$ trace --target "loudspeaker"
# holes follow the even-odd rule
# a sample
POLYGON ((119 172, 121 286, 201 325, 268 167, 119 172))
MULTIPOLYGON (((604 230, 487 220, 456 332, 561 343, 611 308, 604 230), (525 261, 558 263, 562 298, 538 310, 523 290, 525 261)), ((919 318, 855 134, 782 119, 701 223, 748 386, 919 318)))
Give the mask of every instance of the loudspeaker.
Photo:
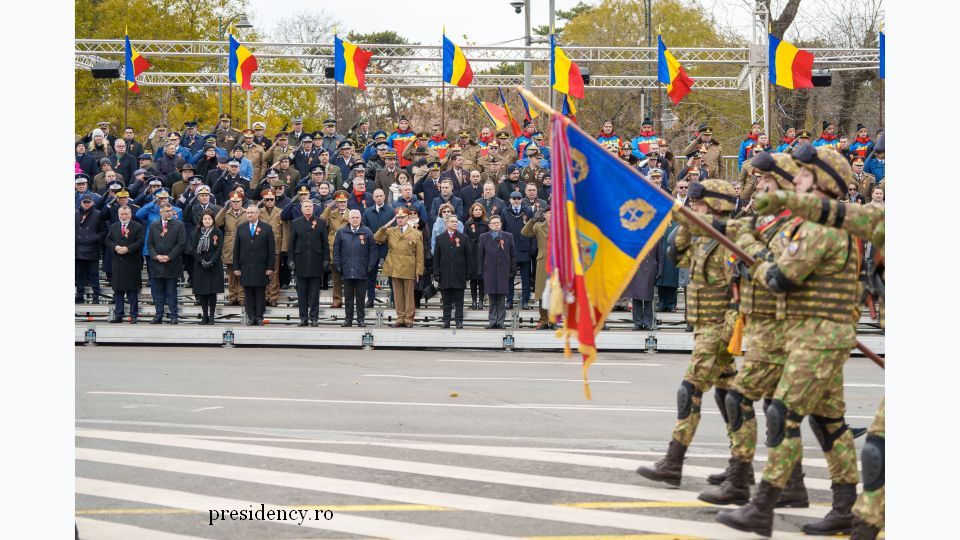
POLYGON ((832 75, 829 70, 815 70, 812 72, 812 76, 811 80, 814 87, 830 87, 832 82, 832 75))
POLYGON ((120 78, 120 62, 98 62, 91 68, 91 72, 94 78, 101 79, 107 79, 120 78))
POLYGON ((583 81, 585 86, 590 84, 590 72, 589 68, 585 67, 580 67, 581 77, 582 75, 583 81))
POLYGON ((335 67, 331 66, 327 66, 324 68, 324 72, 325 78, 330 79, 334 79, 335 77, 335 67))

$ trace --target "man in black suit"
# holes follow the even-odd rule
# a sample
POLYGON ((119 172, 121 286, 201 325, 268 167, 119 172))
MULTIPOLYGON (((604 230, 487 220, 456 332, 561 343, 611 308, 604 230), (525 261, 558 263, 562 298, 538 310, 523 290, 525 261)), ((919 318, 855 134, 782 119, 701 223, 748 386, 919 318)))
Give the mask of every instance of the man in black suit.
POLYGON ((293 220, 290 227, 290 239, 288 245, 288 265, 295 274, 300 322, 298 326, 307 327, 308 315, 311 326, 318 327, 320 286, 324 272, 323 263, 328 260, 329 245, 326 222, 315 213, 313 200, 307 199, 299 203, 302 216, 293 220))
MULTIPOLYGON (((520 300, 522 309, 529 309, 529 303, 532 287, 532 266, 536 259, 537 244, 534 238, 529 238, 521 235, 522 229, 532 217, 532 212, 527 208, 523 207, 521 193, 516 191, 511 193, 507 208, 501 215, 503 219, 503 230, 512 235, 517 249, 517 263, 520 276, 521 288, 520 300)), ((511 282, 506 301, 506 309, 513 309, 515 292, 511 282)))
POLYGON ((142 251, 145 231, 143 226, 132 219, 131 207, 124 205, 117 208, 118 222, 111 225, 106 238, 106 248, 112 255, 111 284, 114 294, 114 315, 109 323, 122 323, 125 315, 125 301, 130 304, 130 324, 136 324, 138 316, 138 295, 142 284, 141 275, 143 262, 142 251))
POLYGON ((508 292, 512 287, 517 270, 517 252, 513 237, 509 232, 502 231, 502 218, 498 215, 490 216, 489 223, 490 231, 481 235, 478 241, 478 269, 483 279, 484 287, 489 299, 488 329, 495 328, 504 328, 505 314, 505 300, 508 292))
POLYGON ((255 205, 251 204, 245 208, 247 223, 238 227, 234 243, 234 274, 240 278, 240 283, 244 288, 245 310, 249 325, 263 325, 266 303, 266 288, 270 281, 273 271, 276 254, 275 240, 272 228, 268 223, 259 221, 260 211, 255 205))
POLYGON ((151 324, 162 324, 165 304, 169 310, 170 324, 178 324, 177 281, 183 270, 182 254, 186 246, 186 231, 183 223, 175 219, 175 214, 172 204, 162 203, 160 207, 160 219, 151 224, 147 242, 151 268, 151 277, 155 294, 156 314, 151 324))
POLYGON ((456 328, 463 329, 464 292, 468 273, 467 264, 472 258, 472 244, 466 236, 457 230, 459 222, 456 216, 448 215, 445 222, 446 228, 445 233, 440 234, 435 241, 433 268, 434 277, 438 281, 442 296, 442 328, 450 328, 451 311, 455 311, 454 317, 456 328))

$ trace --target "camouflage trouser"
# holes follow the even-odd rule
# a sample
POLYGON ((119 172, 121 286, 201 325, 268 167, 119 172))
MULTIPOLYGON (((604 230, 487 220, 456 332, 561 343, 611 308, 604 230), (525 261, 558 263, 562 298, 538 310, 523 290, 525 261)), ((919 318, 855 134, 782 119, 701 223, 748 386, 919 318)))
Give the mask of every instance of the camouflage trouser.
POLYGON ((731 429, 731 456, 744 461, 754 460, 757 438, 757 421, 755 417, 755 403, 764 398, 772 398, 781 376, 786 359, 784 327, 784 322, 767 317, 747 316, 744 331, 744 343, 746 350, 743 363, 733 383, 733 389, 743 395, 740 408, 741 422, 737 430, 731 429))
POLYGON ((696 391, 691 400, 692 404, 689 414, 684 418, 678 418, 672 435, 673 439, 688 447, 693 439, 701 416, 700 412, 703 393, 715 386, 719 389, 727 390, 731 388, 736 372, 733 356, 726 350, 731 337, 736 313, 731 311, 724 323, 700 323, 695 327, 694 344, 690 364, 684 376, 684 381, 692 384, 696 391))
MULTIPOLYGON (((885 486, 878 489, 870 491, 865 489, 858 498, 853 510, 854 514, 868 524, 881 529, 885 526, 885 486)), ((868 431, 868 436, 872 435, 885 438, 885 398, 881 403, 874 421, 868 431)))
MULTIPOLYGON (((792 320, 785 323, 788 357, 773 399, 782 403, 787 411, 784 430, 787 434, 778 445, 770 448, 767 464, 762 478, 778 488, 784 487, 796 463, 801 459, 803 450, 800 436, 790 436, 791 431, 799 433, 801 419, 809 414, 824 419, 823 430, 830 435, 844 427, 843 367, 855 342, 855 326, 813 317, 808 319, 792 320), (843 348, 834 348, 845 344, 851 345, 843 348)), ((832 482, 840 484, 857 484, 859 480, 853 434, 846 428, 825 453, 832 482)))

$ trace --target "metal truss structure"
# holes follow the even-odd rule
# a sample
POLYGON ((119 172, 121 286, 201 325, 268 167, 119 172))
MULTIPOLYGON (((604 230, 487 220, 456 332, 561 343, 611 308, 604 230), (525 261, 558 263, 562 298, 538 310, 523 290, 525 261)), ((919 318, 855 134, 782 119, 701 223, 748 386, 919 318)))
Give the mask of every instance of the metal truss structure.
MULTIPOLYGON (((688 69, 698 65, 714 65, 719 76, 696 76, 696 90, 749 91, 751 115, 762 120, 765 127, 769 125, 769 84, 767 70, 767 33, 768 16, 761 2, 757 2, 754 18, 753 39, 747 48, 671 48, 671 52, 688 69)), ((657 49, 648 47, 590 47, 570 45, 563 49, 572 60, 590 69, 590 90, 639 90, 660 88, 655 76, 646 73, 656 72, 657 49), (619 74, 603 74, 603 66, 615 66, 619 74)), ((363 48, 373 52, 373 60, 409 61, 411 73, 367 73, 366 82, 369 88, 441 88, 441 50, 440 45, 361 44, 363 48)), ((151 59, 164 58, 217 60, 226 55, 227 41, 131 41, 141 54, 151 59)), ((471 63, 549 63, 550 48, 545 46, 463 46, 463 50, 471 63)), ((207 66, 196 72, 168 72, 148 71, 137 78, 140 86, 215 87, 228 85, 226 72, 216 72, 216 62, 208 62, 207 66)), ((259 60, 288 59, 320 62, 332 66, 333 52, 331 43, 258 43, 250 45, 259 60)), ((815 69, 876 69, 879 65, 879 49, 823 49, 807 49, 815 55, 815 69)), ((75 43, 75 66, 79 69, 88 69, 98 62, 119 60, 123 69, 124 40, 77 39, 75 43)), ((254 73, 252 83, 258 87, 298 87, 333 88, 334 82, 320 73, 254 73)), ((476 74, 471 88, 493 88, 523 84, 523 75, 476 74)), ((533 75, 532 89, 549 89, 548 75, 533 75)))

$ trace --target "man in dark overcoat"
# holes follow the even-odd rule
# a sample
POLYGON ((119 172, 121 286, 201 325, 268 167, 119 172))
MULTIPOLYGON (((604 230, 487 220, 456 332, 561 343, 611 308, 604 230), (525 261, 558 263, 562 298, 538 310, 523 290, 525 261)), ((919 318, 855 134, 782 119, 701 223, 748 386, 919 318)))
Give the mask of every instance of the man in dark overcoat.
POLYGON ((151 224, 147 239, 149 262, 151 269, 150 273, 155 294, 156 315, 150 324, 162 324, 165 306, 169 309, 169 324, 179 324, 177 300, 177 280, 183 270, 183 253, 186 247, 186 232, 184 224, 176 219, 173 207, 170 203, 165 202, 160 204, 160 218, 151 224))
POLYGON ((110 226, 106 239, 106 250, 112 254, 111 284, 114 294, 114 316, 110 319, 109 323, 122 323, 125 315, 125 303, 130 305, 130 324, 136 324, 138 316, 138 297, 142 282, 141 274, 143 264, 142 249, 145 235, 144 226, 132 219, 132 209, 125 205, 116 209, 119 221, 110 226))
POLYGON ((457 231, 459 222, 456 215, 449 215, 446 219, 446 230, 436 238, 433 265, 434 278, 438 281, 442 297, 442 328, 450 328, 451 311, 455 311, 454 317, 456 328, 463 329, 464 292, 468 273, 468 263, 472 258, 472 243, 462 232, 457 231))
POLYGON ((378 250, 373 239, 373 231, 361 224, 362 216, 360 210, 353 209, 348 212, 348 224, 337 231, 333 248, 333 263, 336 271, 342 275, 345 301, 345 319, 342 327, 352 327, 355 307, 358 326, 365 327, 364 299, 371 270, 378 262, 378 250))
POLYGON ((274 270, 274 264, 276 255, 275 240, 272 227, 267 223, 260 220, 260 210, 251 203, 245 210, 247 222, 238 227, 234 241, 234 271, 244 289, 245 309, 248 325, 263 325, 266 303, 266 288, 269 283, 274 270))
POLYGON ((290 229, 290 239, 288 245, 288 265, 295 274, 300 322, 298 326, 305 327, 309 322, 311 326, 318 327, 320 289, 324 271, 323 265, 329 256, 327 252, 329 248, 326 222, 316 213, 313 200, 307 199, 301 202, 291 204, 299 204, 302 215, 291 222, 290 229))
POLYGON ((632 299, 632 315, 634 330, 656 330, 654 307, 653 303, 656 284, 663 271, 663 260, 659 255, 658 244, 654 244, 651 248, 638 267, 632 280, 625 291, 624 296, 632 299))

